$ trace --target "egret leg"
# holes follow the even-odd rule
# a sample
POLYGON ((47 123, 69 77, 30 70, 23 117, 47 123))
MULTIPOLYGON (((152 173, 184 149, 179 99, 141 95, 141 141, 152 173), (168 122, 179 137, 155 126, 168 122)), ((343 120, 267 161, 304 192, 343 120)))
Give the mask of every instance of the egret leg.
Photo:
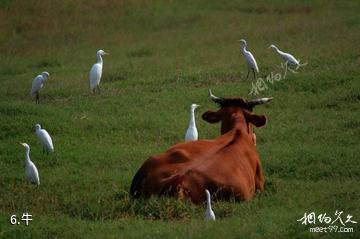
POLYGON ((36 104, 39 104, 39 92, 36 92, 36 104))
POLYGON ((254 68, 253 70, 254 80, 256 80, 256 74, 254 68))
POLYGON ((100 86, 99 85, 97 87, 99 95, 101 93, 100 86))
POLYGON ((58 157, 56 153, 53 154, 55 158, 54 159, 52 162, 54 162, 54 164, 57 164, 58 162, 58 157))
POLYGON ((284 66, 284 70, 283 79, 285 79, 287 74, 288 66, 288 61, 286 61, 284 66))
POLYGON ((298 72, 290 68, 288 68, 288 70, 295 74, 299 73, 298 72))
POLYGON ((291 68, 293 67, 288 63, 290 62, 286 61, 286 65, 285 72, 284 76, 286 76, 287 69, 288 70, 291 72, 296 74, 297 72, 295 71, 299 68, 297 67, 296 66, 295 70, 291 68))
POLYGON ((307 61, 306 63, 300 64, 298 65, 301 66, 305 66, 309 63, 307 61))
POLYGON ((249 68, 248 71, 246 79, 247 80, 250 72, 249 68))
POLYGON ((42 151, 43 155, 45 152, 45 148, 43 146, 42 151))

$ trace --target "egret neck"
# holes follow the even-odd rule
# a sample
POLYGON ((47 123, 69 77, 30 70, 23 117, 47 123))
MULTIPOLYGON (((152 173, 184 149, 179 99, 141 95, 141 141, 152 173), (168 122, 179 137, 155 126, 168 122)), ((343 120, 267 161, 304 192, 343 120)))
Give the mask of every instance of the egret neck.
POLYGON ((30 148, 26 147, 25 150, 25 161, 26 165, 29 165, 30 161, 30 155, 29 157, 30 152, 30 148))
POLYGON ((189 127, 196 128, 195 117, 195 107, 191 107, 190 112, 190 118, 189 127))
POLYGON ((273 46, 273 47, 277 53, 281 55, 281 54, 285 54, 283 52, 279 50, 276 46, 273 46))
POLYGON ((103 60, 101 54, 99 53, 97 53, 97 63, 102 65, 103 64, 103 60))
POLYGON ((247 44, 245 42, 241 41, 240 48, 243 54, 244 54, 248 52, 246 49, 247 44))
POLYGON ((208 212, 212 211, 211 204, 210 194, 206 193, 206 195, 207 199, 206 197, 207 203, 207 211, 210 211, 208 212))
POLYGON ((212 210, 211 207, 211 201, 209 196, 206 196, 207 208, 210 212, 212 210))
POLYGON ((246 47, 243 43, 240 48, 241 48, 242 53, 245 54, 247 52, 246 47))

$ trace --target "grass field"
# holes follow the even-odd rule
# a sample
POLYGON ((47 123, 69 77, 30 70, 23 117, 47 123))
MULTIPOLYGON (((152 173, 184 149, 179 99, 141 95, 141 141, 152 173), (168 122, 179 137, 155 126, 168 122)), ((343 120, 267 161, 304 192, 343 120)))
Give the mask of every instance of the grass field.
POLYGON ((356 1, 199 1, 164 0, 158 1, 89 1, 1 0, 0 8, 0 238, 318 238, 360 238, 360 150, 360 2, 356 1), (207 99, 207 89, 221 96, 240 96, 250 98, 251 80, 245 80, 247 69, 236 39, 247 39, 249 49, 257 59, 261 77, 279 70, 280 58, 267 47, 273 43, 309 64, 300 69, 298 74, 288 74, 286 78, 268 86, 258 97, 275 97, 269 105, 258 107, 255 112, 267 114, 268 120, 266 127, 256 130, 258 142, 257 148, 262 162, 266 181, 265 191, 250 202, 214 202, 213 207, 218 220, 214 223, 206 223, 203 219, 204 207, 173 199, 159 198, 132 201, 128 194, 132 177, 143 162, 151 155, 160 153, 183 139, 188 122, 188 111, 191 103, 201 104, 196 115, 200 138, 209 139, 220 135, 219 125, 211 125, 201 120, 200 114, 216 106, 207 99), (306 212, 326 213, 333 217, 336 210, 344 211, 343 220, 349 213, 358 224, 345 224, 355 229, 353 233, 309 233, 309 227, 298 221, 306 212), (104 70, 101 95, 92 95, 89 90, 88 73, 99 48, 112 54, 104 58, 104 70), (31 158, 39 169, 41 185, 35 188, 25 180, 24 149, 18 142, 27 142, 31 148, 31 158), (32 129, 37 122, 52 134, 56 153, 49 156, 44 155, 32 129), (31 80, 44 70, 50 72, 50 78, 41 92, 41 103, 37 106, 30 97, 31 80), (19 219, 24 211, 33 215, 29 225, 10 225, 10 218, 14 213, 19 219))

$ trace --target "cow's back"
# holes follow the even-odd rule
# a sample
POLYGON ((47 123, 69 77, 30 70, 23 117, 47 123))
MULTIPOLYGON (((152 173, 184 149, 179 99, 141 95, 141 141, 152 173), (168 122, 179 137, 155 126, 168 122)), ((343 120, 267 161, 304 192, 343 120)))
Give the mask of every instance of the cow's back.
POLYGON ((216 193, 217 198, 227 198, 234 197, 239 200, 250 200, 254 194, 256 188, 255 183, 256 168, 259 163, 259 159, 254 145, 249 135, 237 130, 235 130, 220 137, 216 140, 201 140, 193 142, 178 144, 168 150, 164 153, 157 156, 150 157, 142 166, 136 174, 133 180, 130 191, 132 196, 149 196, 154 194, 174 196, 180 198, 190 198, 193 202, 198 203, 204 201, 204 190, 207 189, 216 193))

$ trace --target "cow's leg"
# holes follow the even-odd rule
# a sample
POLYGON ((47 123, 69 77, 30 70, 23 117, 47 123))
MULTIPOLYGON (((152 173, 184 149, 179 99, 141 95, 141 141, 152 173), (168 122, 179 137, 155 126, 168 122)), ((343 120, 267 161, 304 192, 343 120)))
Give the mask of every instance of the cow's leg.
POLYGON ((205 182, 203 175, 202 175, 198 172, 193 170, 189 170, 177 181, 179 182, 177 188, 177 197, 181 199, 190 198, 193 203, 198 204, 204 202, 205 198, 205 189, 207 188, 204 188, 205 182))
POLYGON ((145 180, 147 175, 146 171, 142 168, 140 168, 133 178, 130 189, 130 195, 134 198, 139 198, 143 193, 144 180, 145 180))

